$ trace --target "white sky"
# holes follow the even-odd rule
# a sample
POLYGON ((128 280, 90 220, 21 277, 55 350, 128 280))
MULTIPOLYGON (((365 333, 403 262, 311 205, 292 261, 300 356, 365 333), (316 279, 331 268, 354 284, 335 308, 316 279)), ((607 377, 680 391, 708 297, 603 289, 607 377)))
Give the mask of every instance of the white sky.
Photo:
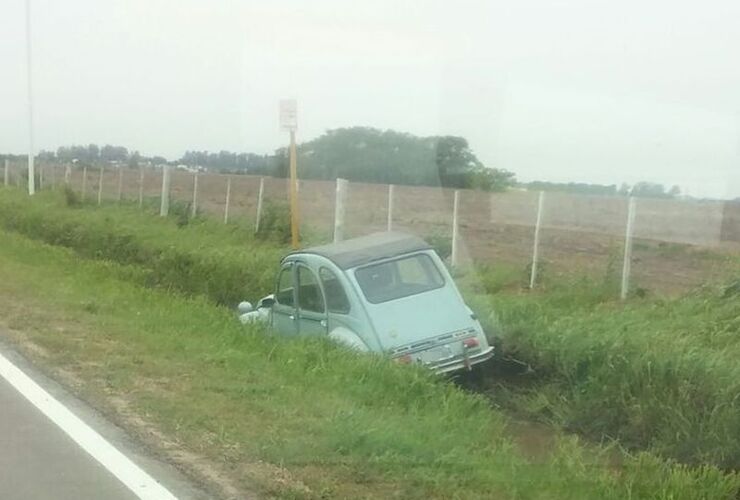
MULTIPOLYGON (((309 140, 332 128, 357 125, 396 129, 420 135, 449 134, 465 136, 484 163, 514 171, 520 179, 609 183, 648 181, 677 184, 695 196, 740 196, 740 1, 613 1, 581 0, 541 1, 351 1, 32 0, 33 63, 37 149, 50 149, 74 143, 110 143, 176 159, 187 149, 270 152, 287 140, 277 125, 277 100, 295 96, 299 103, 299 140, 309 140)), ((0 8, 0 152, 24 152, 27 144, 24 0, 3 0, 0 8)))

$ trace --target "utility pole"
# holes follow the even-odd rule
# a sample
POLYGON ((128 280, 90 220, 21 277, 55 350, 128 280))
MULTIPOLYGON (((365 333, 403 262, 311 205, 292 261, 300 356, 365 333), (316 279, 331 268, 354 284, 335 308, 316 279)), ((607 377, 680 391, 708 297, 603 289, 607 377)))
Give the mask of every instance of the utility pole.
POLYGON ((33 101, 32 70, 32 47, 31 24, 31 0, 26 0, 26 30, 27 62, 27 70, 28 118, 29 143, 28 156, 28 189, 29 195, 34 195, 35 191, 34 147, 33 101))
POLYGON ((280 127, 284 130, 288 130, 290 134, 289 164, 290 166, 290 189, 291 235, 291 241, 293 249, 298 249, 299 245, 299 210, 297 180, 297 164, 296 155, 295 132, 297 128, 297 104, 295 99, 286 99, 280 101, 280 127))

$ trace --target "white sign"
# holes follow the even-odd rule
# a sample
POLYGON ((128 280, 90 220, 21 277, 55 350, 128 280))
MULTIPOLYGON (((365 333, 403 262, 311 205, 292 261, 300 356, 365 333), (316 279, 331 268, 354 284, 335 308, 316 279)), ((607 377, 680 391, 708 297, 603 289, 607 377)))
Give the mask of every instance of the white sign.
POLYGON ((295 131, 297 128, 297 101, 294 99, 284 99, 280 101, 280 109, 279 116, 280 128, 285 131, 295 131))

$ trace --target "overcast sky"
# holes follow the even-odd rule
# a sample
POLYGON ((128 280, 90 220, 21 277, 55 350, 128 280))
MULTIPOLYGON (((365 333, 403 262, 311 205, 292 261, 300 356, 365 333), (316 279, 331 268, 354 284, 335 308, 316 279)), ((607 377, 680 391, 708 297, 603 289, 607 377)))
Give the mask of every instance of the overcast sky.
MULTIPOLYGON (((360 125, 394 129, 420 135, 451 134, 465 136, 478 156, 488 165, 513 170, 520 179, 612 183, 646 180, 678 185, 696 196, 740 196, 740 1, 710 1, 444 1, 377 0, 362 2, 338 0, 289 1, 149 0, 32 0, 33 71, 37 149, 80 143, 116 144, 177 159, 186 149, 270 152, 287 140, 278 127, 278 100, 287 96, 299 99, 299 141, 311 139, 332 128, 360 125)), ((25 30, 25 0, 3 0, 0 4, 0 152, 24 152, 27 144, 25 30)))

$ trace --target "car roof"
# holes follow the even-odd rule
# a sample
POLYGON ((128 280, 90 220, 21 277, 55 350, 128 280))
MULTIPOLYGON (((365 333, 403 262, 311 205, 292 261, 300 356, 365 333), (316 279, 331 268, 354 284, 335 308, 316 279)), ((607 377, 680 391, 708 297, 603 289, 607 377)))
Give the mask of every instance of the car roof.
POLYGON ((288 254, 285 259, 298 254, 313 254, 322 256, 330 260, 340 268, 345 270, 379 260, 416 251, 430 249, 431 247, 427 242, 416 236, 406 233, 390 231, 392 232, 379 232, 368 235, 339 242, 300 250, 288 254))

